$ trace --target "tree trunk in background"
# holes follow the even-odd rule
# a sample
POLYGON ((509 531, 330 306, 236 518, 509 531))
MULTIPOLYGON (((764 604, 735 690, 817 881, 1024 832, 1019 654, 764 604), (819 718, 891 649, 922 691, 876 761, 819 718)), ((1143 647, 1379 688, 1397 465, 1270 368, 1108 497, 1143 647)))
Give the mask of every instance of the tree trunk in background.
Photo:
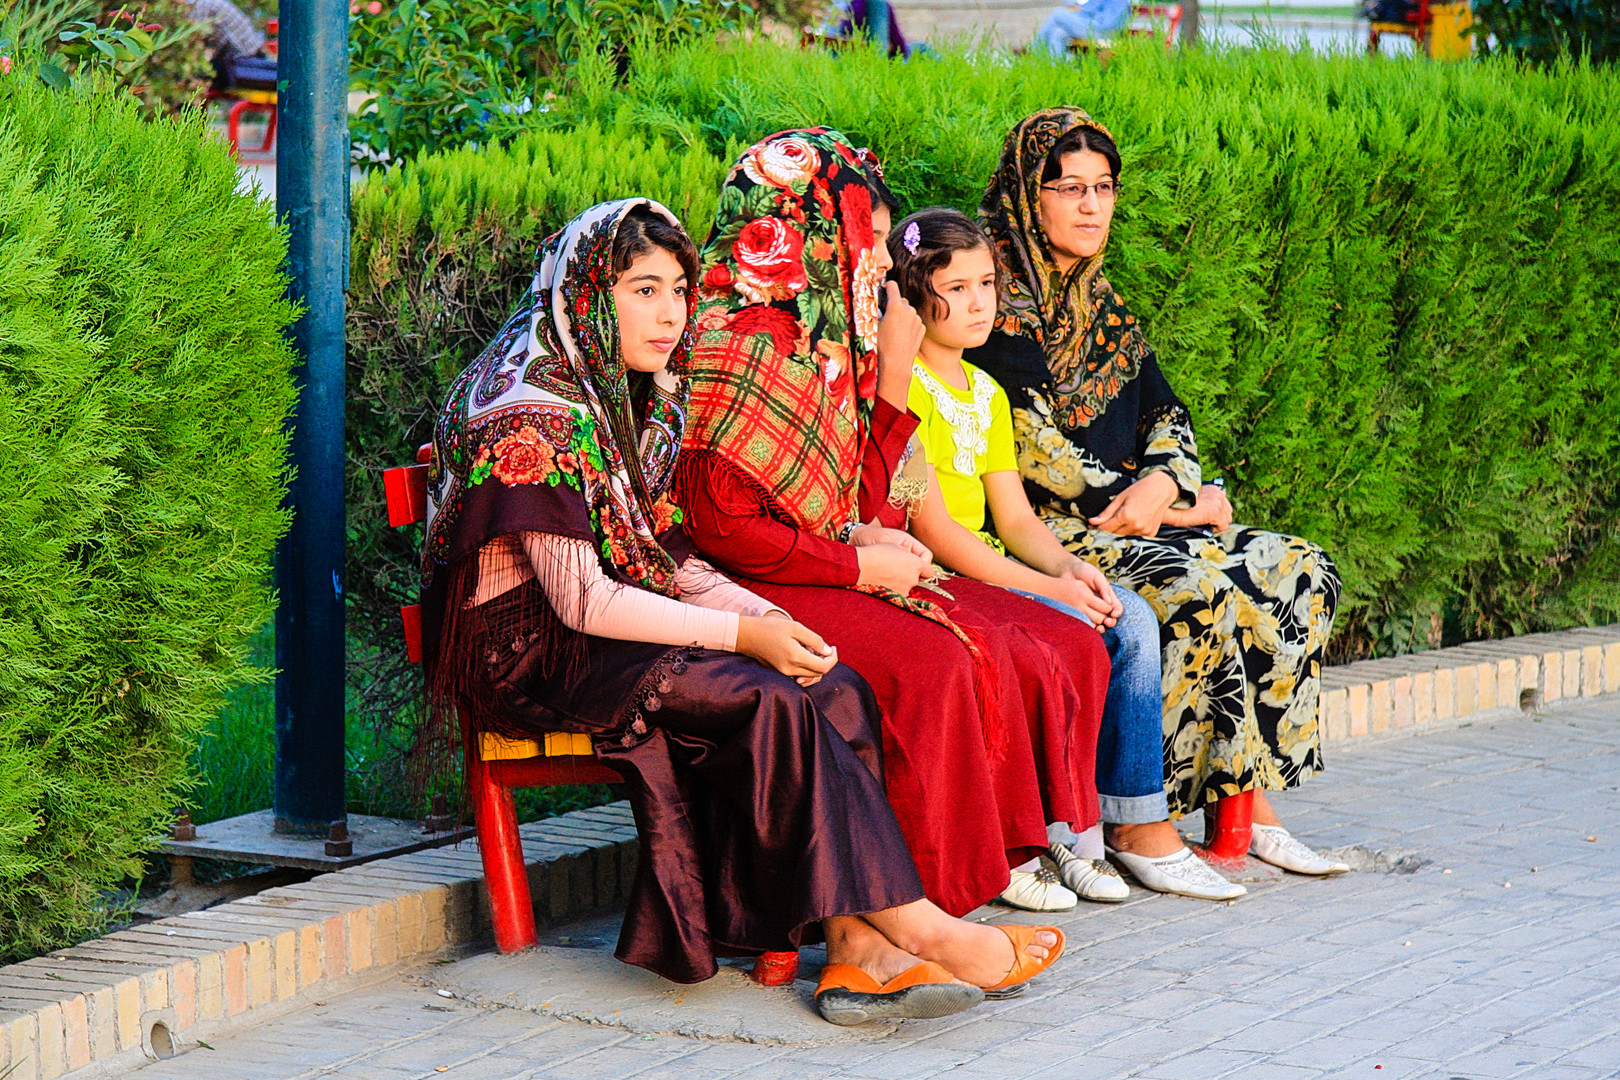
POLYGON ((1185 45, 1196 44, 1199 40, 1200 27, 1199 22, 1199 5, 1198 0, 1182 0, 1183 6, 1183 17, 1179 30, 1179 43, 1185 45))

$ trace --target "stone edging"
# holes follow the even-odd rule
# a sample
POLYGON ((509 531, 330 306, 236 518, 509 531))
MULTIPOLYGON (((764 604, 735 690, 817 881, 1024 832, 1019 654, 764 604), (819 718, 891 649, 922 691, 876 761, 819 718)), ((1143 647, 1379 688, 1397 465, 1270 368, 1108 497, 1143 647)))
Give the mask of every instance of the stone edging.
MULTIPOLYGON (((120 1075, 171 1046, 174 1051, 385 975, 403 962, 423 960, 455 946, 488 939, 490 923, 477 842, 425 850, 322 875, 302 884, 276 888, 202 911, 145 924, 0 969, 0 1076, 7 1080, 50 1080, 70 1074, 84 1077, 120 1075)), ((628 895, 639 857, 629 804, 621 802, 520 826, 536 913, 551 923, 612 904, 628 895)))
POLYGON ((1537 709, 1553 702, 1620 691, 1620 623, 1607 626, 1521 636, 1333 667, 1323 670, 1318 715, 1325 741, 1334 744, 1450 726, 1537 709))
MULTIPOLYGON (((0 969, 0 1079, 46 1080, 118 1075, 171 1046, 176 1051, 382 976, 401 965, 489 938, 489 916, 476 840, 452 847, 425 850, 334 872, 191 914, 163 919, 0 969)), ((1531 706, 1620 690, 1620 624, 1603 627, 1527 636, 1329 668, 1323 674, 1319 716, 1326 742, 1341 744, 1436 729, 1517 712, 1528 690, 1531 706)), ((627 895, 637 864, 636 835, 628 804, 620 802, 520 827, 537 915, 552 923, 612 904, 627 895)))

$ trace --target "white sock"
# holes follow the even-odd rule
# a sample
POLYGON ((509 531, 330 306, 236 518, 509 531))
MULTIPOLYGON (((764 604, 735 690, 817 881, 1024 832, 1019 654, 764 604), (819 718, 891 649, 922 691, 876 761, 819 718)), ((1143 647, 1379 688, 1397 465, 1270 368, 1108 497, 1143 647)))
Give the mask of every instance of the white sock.
POLYGON ((1013 868, 1013 872, 1035 873, 1040 867, 1040 859, 1037 857, 1029 860, 1025 863, 1013 868))
POLYGON ((1087 860, 1095 860, 1104 858, 1103 826, 1099 823, 1077 835, 1075 841, 1069 845, 1071 849, 1079 858, 1087 860))

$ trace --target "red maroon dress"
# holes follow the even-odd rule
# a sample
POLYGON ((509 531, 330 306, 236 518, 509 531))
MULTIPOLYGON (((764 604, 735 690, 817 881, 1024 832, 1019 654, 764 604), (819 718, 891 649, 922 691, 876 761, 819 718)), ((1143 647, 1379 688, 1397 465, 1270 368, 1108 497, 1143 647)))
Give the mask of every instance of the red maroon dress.
MULTIPOLYGON (((947 628, 878 598, 852 590, 860 573, 855 548, 797 528, 773 508, 771 498, 759 485, 714 452, 688 450, 678 497, 686 512, 686 529, 703 555, 824 637, 871 686, 883 714, 883 745, 887 791, 930 899, 958 917, 996 897, 1009 883, 1009 868, 1045 850, 1048 821, 1066 821, 1083 830, 1099 821, 1094 775, 1095 744, 1110 671, 1100 635, 1069 617, 1001 588, 956 576, 942 583, 954 600, 924 589, 913 594, 941 605, 951 620, 981 640, 998 685, 995 696, 1007 747, 994 757, 987 751, 974 682, 974 661, 966 645, 947 628)), ((879 398, 875 404, 862 460, 861 518, 902 526, 886 496, 917 419, 879 398)))

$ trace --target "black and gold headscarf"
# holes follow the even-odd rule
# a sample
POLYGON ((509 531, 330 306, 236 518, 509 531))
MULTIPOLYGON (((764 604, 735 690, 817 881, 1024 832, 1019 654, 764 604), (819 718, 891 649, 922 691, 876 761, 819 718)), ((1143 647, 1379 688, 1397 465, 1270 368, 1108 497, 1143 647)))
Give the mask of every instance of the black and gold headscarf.
POLYGON ((999 306, 996 328, 1010 336, 1030 338, 1042 347, 1051 376, 1053 417, 1066 429, 1086 428, 1138 373, 1149 351, 1136 320, 1102 274, 1104 248, 1066 270, 1060 268, 1039 219, 1041 173, 1052 150, 1063 137, 1076 128, 1088 127, 1112 138, 1107 129, 1077 107, 1065 106, 1038 111, 1020 122, 1007 134, 998 166, 981 201, 980 218, 1007 270, 1006 287, 999 306))

